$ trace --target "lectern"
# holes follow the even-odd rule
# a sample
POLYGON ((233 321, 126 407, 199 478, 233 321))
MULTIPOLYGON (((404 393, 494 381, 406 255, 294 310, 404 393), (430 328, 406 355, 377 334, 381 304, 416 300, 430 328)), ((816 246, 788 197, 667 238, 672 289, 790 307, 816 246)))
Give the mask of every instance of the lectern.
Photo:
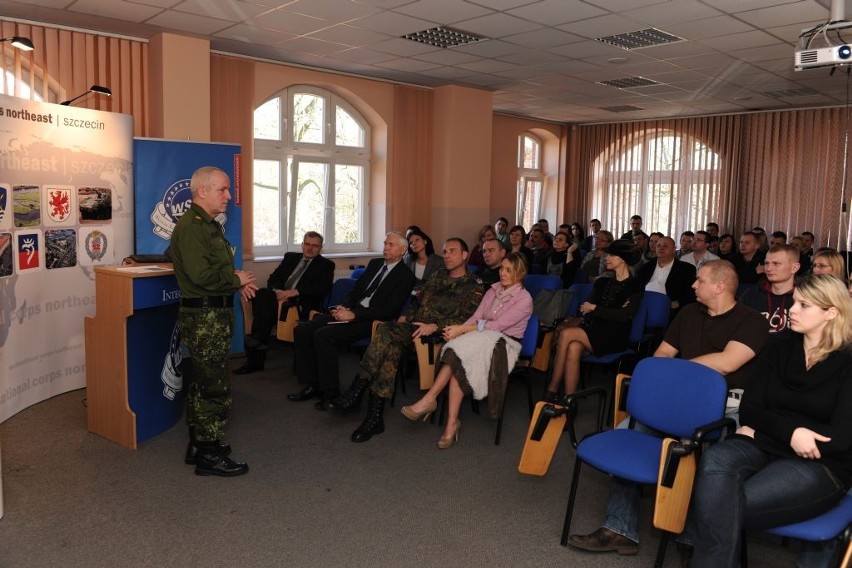
POLYGON ((88 425, 89 431, 131 449, 136 449, 138 443, 169 429, 181 419, 183 408, 180 339, 177 323, 177 313, 180 299, 178 285, 170 264, 95 268, 96 316, 85 318, 85 343, 88 425))

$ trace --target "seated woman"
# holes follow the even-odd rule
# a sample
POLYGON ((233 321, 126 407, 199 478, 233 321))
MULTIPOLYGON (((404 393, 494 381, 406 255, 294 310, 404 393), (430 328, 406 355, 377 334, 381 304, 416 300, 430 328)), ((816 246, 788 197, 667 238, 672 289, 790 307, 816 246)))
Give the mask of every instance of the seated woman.
POLYGON ((525 229, 520 225, 515 225, 509 231, 509 252, 515 252, 520 254, 524 257, 526 264, 526 272, 529 273, 532 260, 532 251, 525 246, 527 239, 527 235, 525 229))
POLYGON ((718 247, 718 256, 723 260, 732 261, 737 252, 736 244, 733 235, 727 233, 720 236, 718 247))
POLYGON ((811 275, 796 285, 789 316, 792 333, 780 341, 767 345, 757 359, 740 407, 740 426, 736 436, 709 448, 702 456, 685 536, 694 543, 693 568, 739 566, 741 529, 763 529, 802 521, 821 514, 833 507, 848 490, 852 479, 852 305, 842 281, 827 275, 811 275))
POLYGON ((813 255, 811 267, 813 274, 828 274, 836 277, 845 282, 847 281, 844 265, 843 256, 839 253, 832 249, 821 249, 813 255))
MULTIPOLYGON (((595 248, 587 253, 582 260, 580 271, 585 275, 584 282, 592 282, 597 278, 606 273, 606 254, 605 249, 613 243, 614 237, 611 232, 604 230, 599 230, 595 236, 595 248)), ((631 242, 631 248, 634 243, 631 242)))
POLYGON ((460 427, 459 412, 465 394, 472 394, 475 399, 482 399, 489 395, 489 414, 493 417, 499 416, 508 375, 515 363, 520 352, 520 340, 524 333, 533 308, 532 297, 521 285, 527 270, 525 260, 519 253, 509 253, 501 263, 500 280, 487 291, 475 313, 463 324, 444 327, 443 338, 448 341, 441 351, 440 369, 431 388, 421 399, 411 406, 404 406, 401 410, 406 417, 414 421, 427 419, 437 407, 437 396, 449 384, 448 419, 443 433, 437 444, 440 449, 450 448, 457 440, 460 427), (493 390, 489 394, 489 384, 493 390))
POLYGON ((482 252, 482 247, 487 239, 488 240, 496 239, 497 235, 496 231, 492 225, 483 225, 478 233, 477 243, 471 251, 468 260, 468 264, 479 267, 485 265, 484 258, 482 252))
POLYGON ((409 228, 408 243, 408 253, 405 258, 405 264, 415 273, 416 282, 412 293, 419 291, 432 273, 439 268, 443 267, 443 261, 441 257, 435 253, 433 243, 429 236, 417 227, 409 228))
POLYGON ((557 232, 553 240, 553 247, 548 251, 546 261, 546 274, 558 276, 562 281, 562 288, 569 288, 574 282, 575 275, 580 263, 579 258, 580 253, 579 248, 576 242, 572 243, 570 238, 565 232, 557 232))
POLYGON ((549 402, 557 402, 560 383, 564 384, 565 395, 575 393, 579 380, 581 359, 585 354, 603 355, 620 351, 627 347, 631 321, 638 308, 644 293, 644 286, 630 272, 629 264, 635 254, 633 242, 626 240, 615 240, 606 250, 606 267, 615 273, 615 277, 603 277, 595 281, 590 297, 579 308, 584 317, 579 327, 566 327, 559 331, 553 363, 553 373, 544 398, 549 402))

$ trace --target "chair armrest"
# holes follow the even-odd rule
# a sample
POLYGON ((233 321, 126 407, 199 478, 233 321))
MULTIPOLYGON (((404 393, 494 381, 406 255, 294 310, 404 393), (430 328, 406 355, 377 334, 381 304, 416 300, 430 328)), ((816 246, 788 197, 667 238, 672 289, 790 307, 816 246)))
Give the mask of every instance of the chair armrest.
POLYGON ((578 441, 575 430, 575 420, 571 419, 577 415, 577 402, 594 396, 597 397, 597 421, 596 430, 583 436, 583 438, 596 433, 603 431, 607 394, 607 390, 603 387, 590 387, 592 388, 583 389, 565 397, 563 404, 568 410, 568 424, 569 434, 572 445, 575 449, 578 445, 578 441))
POLYGON ((723 430, 723 433, 726 437, 732 435, 736 430, 736 423, 734 419, 725 417, 699 427, 694 432, 691 441, 695 444, 700 446, 704 442, 706 437, 716 431, 723 430))
POLYGON ((626 409, 626 401, 632 376, 620 372, 616 377, 614 386, 613 407, 613 428, 616 428, 629 414, 626 409))

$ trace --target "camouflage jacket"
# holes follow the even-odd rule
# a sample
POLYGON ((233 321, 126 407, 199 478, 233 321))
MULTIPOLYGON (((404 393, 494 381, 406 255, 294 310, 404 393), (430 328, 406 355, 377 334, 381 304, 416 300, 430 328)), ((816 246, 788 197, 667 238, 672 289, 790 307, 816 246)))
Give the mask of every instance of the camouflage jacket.
POLYGON ((468 271, 464 276, 457 278, 451 278, 444 267, 435 271, 424 285, 416 299, 409 306, 404 314, 406 321, 413 322, 433 323, 437 324, 440 332, 444 326, 463 323, 474 313, 484 294, 484 287, 481 280, 475 275, 468 271))

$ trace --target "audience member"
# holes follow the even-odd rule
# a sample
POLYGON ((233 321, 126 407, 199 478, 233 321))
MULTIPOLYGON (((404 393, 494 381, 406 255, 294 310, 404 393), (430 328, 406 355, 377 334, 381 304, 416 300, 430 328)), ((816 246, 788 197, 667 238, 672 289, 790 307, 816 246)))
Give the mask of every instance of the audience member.
POLYGON ((627 346, 632 319, 638 308, 643 295, 643 288, 640 282, 632 276, 629 267, 635 252, 632 240, 616 240, 606 250, 606 267, 615 273, 612 278, 601 278, 595 281, 591 295, 579 308, 584 318, 578 327, 564 327, 559 331, 553 362, 553 373, 544 399, 556 403, 560 385, 564 385, 564 394, 572 394, 576 390, 580 375, 580 359, 586 354, 604 355, 624 350, 627 346))
POLYGON ((571 240, 579 246, 581 250, 586 251, 588 250, 588 239, 585 234, 583 226, 576 222, 571 224, 571 240))
POLYGON ((539 228, 534 228, 530 233, 527 247, 531 253, 531 257, 530 274, 545 274, 548 247, 544 240, 544 231, 539 228))
POLYGON ((580 264, 580 254, 578 245, 574 243, 569 244, 569 238, 564 232, 557 232, 554 238, 553 246, 548 252, 546 259, 546 265, 545 273, 559 277, 562 281, 562 288, 569 288, 574 282, 575 275, 580 264))
POLYGON ((649 247, 650 237, 641 230, 639 232, 634 234, 631 240, 632 240, 637 253, 635 256, 635 262, 632 267, 636 268, 655 258, 655 255, 652 255, 649 247))
POLYGON ((338 357, 340 350, 356 341, 370 337, 374 320, 386 321, 396 318, 409 296, 415 281, 414 274, 401 262, 407 247, 407 241, 401 233, 388 232, 383 245, 383 258, 372 260, 342 304, 331 309, 328 315, 319 316, 295 327, 294 364, 299 383, 304 386, 299 392, 288 395, 287 399, 298 402, 320 397, 317 409, 325 409, 329 401, 339 396, 339 382, 338 357), (344 325, 332 325, 336 322, 348 322, 344 325))
POLYGON ((727 233, 719 236, 718 255, 722 260, 727 260, 732 262, 737 252, 733 235, 727 233))
POLYGON ((691 231, 684 231, 680 237, 680 248, 677 250, 675 258, 680 259, 685 255, 691 252, 691 247, 694 236, 694 233, 691 231))
POLYGON ((656 258, 655 262, 648 262, 637 269, 637 278, 646 291, 651 291, 667 295, 671 301, 671 307, 672 319, 682 306, 692 303, 696 301, 693 285, 697 272, 694 265, 674 259, 675 245, 674 240, 669 237, 663 237, 657 242, 656 258))
POLYGON ((643 221, 641 216, 637 214, 632 216, 629 221, 630 229, 626 232, 619 238, 622 240, 627 240, 632 241, 634 236, 637 232, 641 231, 642 227, 643 221))
POLYGON ((285 301, 280 311, 280 317, 286 318, 290 305, 298 306, 300 319, 307 319, 310 310, 319 310, 325 297, 330 293, 334 277, 334 262, 322 256, 323 236, 316 232, 310 231, 303 236, 302 253, 290 252, 286 253, 282 261, 269 277, 266 288, 259 288, 251 301, 252 323, 250 332, 245 338, 246 362, 240 367, 234 370, 234 374, 247 374, 264 369, 270 335, 279 318, 278 301, 285 301))
POLYGON ((852 355, 849 348, 852 337, 852 303, 841 283, 825 274, 807 277, 796 289, 791 314, 793 333, 783 340, 767 347, 759 357, 742 402, 739 428, 736 435, 708 448, 702 456, 696 481, 694 498, 684 537, 695 545, 690 564, 693 568, 739 566, 742 528, 764 529, 810 519, 831 509, 843 496, 852 482, 852 355))
MULTIPOLYGON (((737 303, 735 297, 738 284, 735 268, 728 262, 719 260, 706 263, 699 271, 694 284, 698 303, 684 307, 669 327, 664 340, 653 356, 660 357, 682 357, 710 367, 724 375, 730 388, 743 388, 750 372, 749 363, 764 346, 768 334, 766 320, 752 310, 737 303)), ((601 528, 588 535, 570 535, 569 546, 592 552, 616 552, 622 555, 638 554, 639 538, 638 523, 641 486, 613 476, 610 482, 610 495, 606 518, 601 528)), ((729 406, 733 400, 739 404, 742 391, 735 391, 729 397, 729 406)))
POLYGON ((509 245, 508 220, 504 217, 499 217, 494 224, 496 237, 502 244, 509 245))
POLYGON ((814 245, 815 237, 813 233, 809 231, 804 231, 801 235, 805 241, 805 247, 804 252, 807 256, 812 257, 814 253, 814 245))
POLYGON ((652 232, 649 236, 649 258, 656 258, 656 252, 657 242, 664 237, 663 233, 659 232, 652 232))
POLYGON ((520 354, 520 343, 533 309, 532 298, 522 285, 527 266, 519 253, 511 253, 502 262, 500 282, 493 285, 486 293, 475 313, 463 325, 452 325, 444 328, 443 336, 448 342, 441 351, 440 370, 431 389, 417 403, 402 408, 402 413, 412 421, 426 419, 437 407, 436 397, 449 385, 447 422, 437 445, 439 449, 449 449, 457 441, 461 423, 458 418, 463 397, 468 393, 479 401, 488 395, 489 415, 493 418, 498 418, 501 410, 507 377, 520 354))
POLYGON ((548 247, 551 246, 554 234, 549 231, 549 223, 547 219, 542 218, 537 222, 538 226, 542 231, 546 242, 548 247))
POLYGON ((732 261, 736 268, 740 284, 753 284, 758 282, 759 275, 763 273, 763 262, 765 258, 764 254, 760 249, 760 243, 759 236, 753 232, 747 231, 741 237, 739 243, 739 253, 734 256, 732 261))
POLYGON ((606 272, 606 255, 605 250, 614 240, 612 233, 605 230, 601 230, 596 234, 595 241, 595 249, 586 254, 581 263, 581 270, 585 276, 585 282, 591 282, 606 272))
POLYGON ((757 238, 759 245, 760 251, 764 254, 768 251, 769 247, 768 238, 765 230, 761 227, 754 227, 751 232, 753 232, 757 238))
POLYGON ((714 222, 710 222, 706 224, 705 230, 710 236, 715 237, 719 237, 719 225, 714 222))
POLYGON ((524 228, 520 225, 516 225, 509 230, 510 242, 508 253, 515 252, 521 254, 525 259, 527 266, 527 272, 529 272, 532 264, 532 251, 524 245, 528 239, 524 228))
POLYGON ((590 233, 586 239, 586 251, 589 252, 595 250, 596 246, 596 234, 600 231, 602 227, 601 222, 597 219, 592 219, 589 224, 590 228, 590 233))
POLYGON ((793 303, 793 294, 795 274, 799 267, 798 260, 799 255, 795 248, 786 244, 780 244, 772 247, 767 254, 764 265, 764 273, 765 279, 761 280, 757 286, 749 289, 743 294, 740 300, 743 304, 759 312, 767 319, 769 326, 770 338, 774 341, 778 339, 790 329, 789 310, 793 303))
POLYGON ((469 255, 468 264, 478 267, 483 265, 484 261, 481 248, 483 243, 487 240, 492 239, 496 239, 496 232, 493 226, 489 225, 483 225, 478 233, 477 242, 471 250, 469 255))
POLYGON ((486 240, 482 248, 484 263, 480 268, 477 273, 484 286, 488 287, 499 280, 499 270, 503 259, 507 253, 506 247, 497 239, 486 240))
POLYGON ((769 240, 769 246, 770 248, 776 245, 781 244, 787 244, 787 234, 782 231, 775 231, 771 233, 769 240))
POLYGON ((817 275, 824 274, 829 274, 834 276, 845 282, 847 281, 847 275, 844 266, 843 256, 839 253, 830 249, 816 252, 813 256, 812 263, 812 273, 817 275))
MULTIPOLYGON (((359 366, 359 372, 345 393, 328 404, 329 410, 342 413, 358 410, 363 393, 369 389, 368 411, 363 423, 351 434, 351 441, 358 443, 368 441, 371 437, 384 431, 383 415, 385 400, 393 396, 397 370, 403 356, 414 347, 414 341, 441 333, 447 326, 460 324, 473 314, 485 293, 480 279, 471 273, 467 269, 468 246, 461 238, 450 238, 443 244, 443 267, 437 270, 424 285, 419 295, 396 321, 379 324, 359 366)), ((499 241, 491 239, 485 245, 499 245, 499 241)))
POLYGON ((433 244, 431 238, 418 228, 414 228, 409 233, 408 240, 408 251, 404 261, 406 265, 414 273, 416 281, 414 288, 415 292, 420 290, 431 275, 438 269, 443 266, 443 259, 435 253, 433 244))
POLYGON ((694 236, 691 242, 691 252, 681 257, 680 260, 693 265, 698 271, 707 261, 716 260, 720 258, 708 250, 708 243, 710 236, 708 232, 704 231, 697 231, 694 236))
POLYGON ((799 262, 800 266, 796 275, 797 277, 807 275, 811 270, 811 257, 805 254, 806 247, 804 238, 800 236, 796 236, 791 239, 789 244, 794 247, 799 253, 799 262))

